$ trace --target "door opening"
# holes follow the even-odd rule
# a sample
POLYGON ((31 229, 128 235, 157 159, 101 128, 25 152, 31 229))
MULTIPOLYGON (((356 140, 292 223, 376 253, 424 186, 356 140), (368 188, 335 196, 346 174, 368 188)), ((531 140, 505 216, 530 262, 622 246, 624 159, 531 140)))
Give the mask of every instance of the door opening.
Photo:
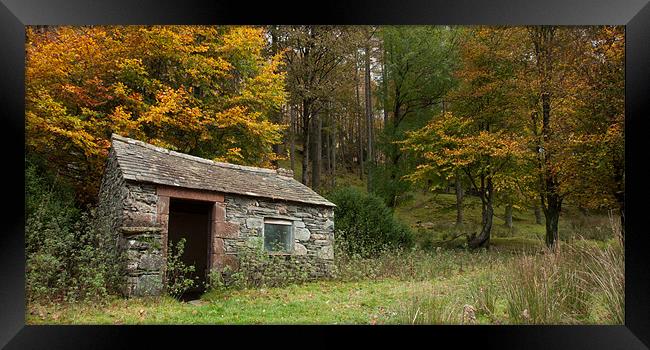
POLYGON ((187 266, 192 265, 195 267, 195 271, 191 278, 195 280, 195 286, 186 292, 181 298, 189 300, 198 298, 205 290, 205 284, 207 277, 209 262, 209 245, 212 202, 179 199, 171 198, 170 200, 168 230, 168 241, 176 250, 176 244, 180 239, 185 238, 185 245, 181 260, 187 266))

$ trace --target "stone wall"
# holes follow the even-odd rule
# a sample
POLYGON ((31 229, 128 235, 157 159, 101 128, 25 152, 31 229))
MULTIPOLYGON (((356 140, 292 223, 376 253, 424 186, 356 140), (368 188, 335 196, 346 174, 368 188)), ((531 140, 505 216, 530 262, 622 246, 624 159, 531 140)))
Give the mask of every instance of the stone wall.
POLYGON ((116 233, 117 240, 117 231, 122 224, 123 218, 123 203, 128 194, 128 190, 125 186, 125 181, 123 177, 117 161, 115 151, 111 148, 107 159, 105 171, 100 188, 99 195, 98 218, 102 219, 102 224, 107 225, 110 231, 116 233))
POLYGON ((127 193, 122 202, 122 224, 119 230, 121 237, 121 247, 126 253, 126 281, 123 293, 128 296, 157 295, 162 291, 162 281, 164 260, 162 228, 157 217, 157 211, 158 197, 155 185, 127 181, 124 185, 127 193))
POLYGON ((126 254, 126 279, 123 292, 126 296, 160 295, 162 289, 163 267, 165 263, 162 252, 162 244, 161 228, 157 227, 123 227, 119 230, 122 236, 122 248, 126 254))
POLYGON ((236 256, 245 250, 253 251, 262 249, 264 218, 276 218, 287 219, 293 222, 294 232, 294 251, 283 259, 287 268, 295 267, 306 271, 310 279, 330 277, 335 273, 333 244, 334 238, 333 208, 321 206, 314 206, 227 194, 225 194, 225 222, 229 229, 236 232, 223 239, 226 256, 236 256))
MULTIPOLYGON (((100 191, 99 213, 116 237, 118 247, 124 252, 126 273, 123 291, 126 296, 158 295, 162 292, 165 263, 164 259, 170 197, 205 196, 202 200, 209 200, 215 203, 212 214, 212 242, 211 269, 221 271, 227 266, 234 270, 239 269, 242 255, 246 252, 266 254, 262 249, 264 218, 280 218, 292 221, 294 230, 294 251, 275 260, 273 269, 298 269, 306 273, 308 279, 330 277, 335 273, 333 244, 334 238, 333 208, 227 194, 193 193, 189 190, 166 188, 150 184, 124 180, 114 154, 111 149, 100 191)), ((261 274, 270 271, 256 271, 261 274)))
POLYGON ((123 253, 126 274, 122 292, 127 296, 152 295, 159 294, 162 289, 162 268, 163 264, 161 228, 156 221, 157 202, 158 198, 155 185, 136 183, 124 180, 112 148, 107 159, 105 172, 100 189, 98 215, 104 225, 115 235, 116 245, 123 253))

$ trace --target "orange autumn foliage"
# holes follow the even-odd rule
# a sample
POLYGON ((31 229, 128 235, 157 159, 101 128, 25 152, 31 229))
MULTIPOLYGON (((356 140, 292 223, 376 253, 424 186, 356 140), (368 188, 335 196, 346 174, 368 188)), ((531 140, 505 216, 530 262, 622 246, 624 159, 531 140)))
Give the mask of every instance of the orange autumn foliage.
POLYGON ((248 27, 183 26, 112 26, 68 27, 53 27, 43 33, 27 28, 26 97, 26 140, 28 154, 45 158, 53 171, 71 180, 76 185, 81 201, 92 202, 98 188, 111 133, 116 133, 205 158, 254 165, 268 166, 275 157, 271 146, 280 143, 284 126, 269 121, 269 114, 279 109, 286 99, 282 54, 267 55, 265 49, 268 44, 263 29, 248 27))

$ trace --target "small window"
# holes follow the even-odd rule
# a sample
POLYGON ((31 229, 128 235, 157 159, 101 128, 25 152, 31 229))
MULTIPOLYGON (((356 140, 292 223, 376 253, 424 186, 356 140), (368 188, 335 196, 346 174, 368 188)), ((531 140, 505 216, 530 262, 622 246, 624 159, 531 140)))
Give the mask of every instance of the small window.
POLYGON ((290 253, 293 249, 293 241, 292 222, 287 220, 270 219, 266 219, 264 223, 264 249, 269 252, 280 253, 290 253))
POLYGON ((293 226, 290 220, 266 219, 264 222, 264 249, 269 252, 278 253, 291 253, 293 250, 293 226))

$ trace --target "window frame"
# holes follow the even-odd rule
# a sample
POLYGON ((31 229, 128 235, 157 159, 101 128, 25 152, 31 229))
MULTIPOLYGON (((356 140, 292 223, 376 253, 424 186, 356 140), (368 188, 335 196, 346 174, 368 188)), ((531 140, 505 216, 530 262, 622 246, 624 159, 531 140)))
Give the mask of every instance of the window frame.
POLYGON ((295 248, 294 221, 289 219, 269 217, 267 219, 266 216, 263 220, 262 237, 262 250, 266 253, 270 255, 293 255, 295 248), (277 251, 270 251, 266 249, 265 239, 266 237, 266 224, 288 226, 290 227, 289 232, 290 238, 289 236, 290 245, 289 250, 277 251))

